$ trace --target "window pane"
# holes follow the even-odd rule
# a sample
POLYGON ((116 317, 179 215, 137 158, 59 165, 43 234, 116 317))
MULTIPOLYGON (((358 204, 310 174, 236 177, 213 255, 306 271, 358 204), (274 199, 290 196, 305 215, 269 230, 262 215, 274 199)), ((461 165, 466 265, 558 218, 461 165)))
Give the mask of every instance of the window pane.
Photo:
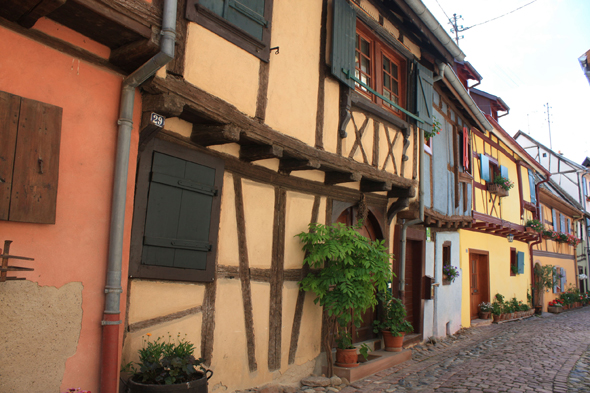
POLYGON ((356 34, 356 38, 355 42, 356 40, 355 47, 358 51, 359 49, 359 42, 360 38, 358 34, 356 34))
POLYGON ((452 121, 455 121, 455 115, 454 111, 451 110, 450 112, 450 116, 452 121))
POLYGON ((370 46, 369 42, 361 38, 361 52, 367 56, 370 57, 369 50, 370 52, 370 46))
MULTIPOLYGON (((360 68, 359 61, 359 53, 357 52, 355 52, 355 66, 356 68, 360 68)), ((357 76, 358 78, 358 75, 357 76)))
POLYGON ((391 89, 392 91, 395 95, 399 95, 398 84, 398 82, 394 80, 392 80, 392 87, 391 89))
POLYGON ((390 70, 390 61, 388 59, 384 57, 383 60, 383 67, 384 71, 388 72, 389 74, 390 70))
POLYGON ((368 58, 362 57, 361 60, 361 71, 365 73, 369 73, 370 66, 370 62, 368 58))
POLYGON ((391 73, 393 77, 397 79, 399 78, 398 73, 398 68, 396 64, 392 63, 391 64, 391 73))
POLYGON ((390 89, 390 77, 386 74, 384 73, 383 77, 384 87, 388 89, 390 89))

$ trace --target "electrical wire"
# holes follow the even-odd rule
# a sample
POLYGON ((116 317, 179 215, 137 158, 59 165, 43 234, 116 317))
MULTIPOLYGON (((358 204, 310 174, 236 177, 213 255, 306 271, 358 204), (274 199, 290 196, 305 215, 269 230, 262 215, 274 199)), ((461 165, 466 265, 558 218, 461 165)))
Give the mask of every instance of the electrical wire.
POLYGON ((453 24, 452 20, 450 19, 443 8, 438 1, 439 0, 435 0, 437 4, 438 4, 440 8, 451 24, 453 24))
POLYGON ((510 14, 536 2, 538 0, 534 0, 524 5, 504 14, 499 16, 480 23, 475 24, 471 26, 464 28, 458 31, 462 32, 471 28, 488 23, 489 22, 496 20, 510 14))

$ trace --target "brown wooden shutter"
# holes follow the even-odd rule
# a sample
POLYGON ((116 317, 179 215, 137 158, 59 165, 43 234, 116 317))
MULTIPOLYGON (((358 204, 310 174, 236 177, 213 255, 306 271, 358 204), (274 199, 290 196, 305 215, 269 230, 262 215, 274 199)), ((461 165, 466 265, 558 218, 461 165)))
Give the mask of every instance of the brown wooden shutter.
POLYGON ((12 185, 14 159, 16 144, 18 121, 21 98, 4 92, 0 92, 0 220, 8 220, 12 185))
POLYGON ((28 99, 22 97, 20 108, 13 173, 9 215, 8 220, 14 221, 51 224, 55 223, 58 176, 62 109, 55 106, 28 99))

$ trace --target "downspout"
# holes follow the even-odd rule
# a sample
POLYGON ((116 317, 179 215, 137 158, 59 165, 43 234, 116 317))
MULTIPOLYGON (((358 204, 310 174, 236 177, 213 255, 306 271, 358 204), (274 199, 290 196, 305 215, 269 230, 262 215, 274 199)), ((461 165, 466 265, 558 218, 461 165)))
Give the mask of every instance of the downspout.
MULTIPOLYGON (((529 244, 529 252, 531 271, 531 284, 533 300, 533 304, 536 297, 534 285, 534 269, 533 246, 540 244, 542 240, 542 234, 538 234, 538 239, 534 242, 529 244)), ((535 184, 536 206, 535 218, 539 220, 540 210, 540 195, 539 193, 540 185, 549 181, 550 177, 550 174, 547 174, 547 178, 543 180, 536 184, 535 184)), ((540 304, 542 307, 542 299, 540 304)), ((532 305, 535 306, 535 304, 532 305)))
POLYGON ((115 165, 107 271, 105 290, 105 304, 103 320, 101 358, 101 393, 118 393, 119 365, 118 355, 120 347, 119 342, 120 309, 121 279, 126 197, 130 151, 131 134, 133 126, 134 101, 136 88, 174 58, 175 45, 177 6, 177 0, 164 0, 160 45, 160 52, 123 80, 121 96, 117 147, 115 165))
POLYGON ((424 222, 424 164, 424 130, 420 127, 419 130, 420 156, 419 167, 419 196, 419 218, 409 221, 403 223, 401 231, 401 243, 400 258, 401 264, 399 286, 400 299, 403 298, 405 290, 405 281, 406 259, 406 248, 407 226, 413 225, 424 222))

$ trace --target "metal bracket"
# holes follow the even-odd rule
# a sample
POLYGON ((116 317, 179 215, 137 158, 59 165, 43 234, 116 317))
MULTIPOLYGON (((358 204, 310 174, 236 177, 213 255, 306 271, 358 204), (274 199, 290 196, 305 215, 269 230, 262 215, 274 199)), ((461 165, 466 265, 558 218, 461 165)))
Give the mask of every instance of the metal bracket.
POLYGON ((106 287, 105 290, 105 294, 112 293, 122 293, 122 288, 120 287, 112 288, 106 287))
POLYGON ((121 320, 115 321, 108 321, 102 320, 101 323, 101 325, 105 326, 106 325, 118 325, 122 324, 122 322, 121 320))

